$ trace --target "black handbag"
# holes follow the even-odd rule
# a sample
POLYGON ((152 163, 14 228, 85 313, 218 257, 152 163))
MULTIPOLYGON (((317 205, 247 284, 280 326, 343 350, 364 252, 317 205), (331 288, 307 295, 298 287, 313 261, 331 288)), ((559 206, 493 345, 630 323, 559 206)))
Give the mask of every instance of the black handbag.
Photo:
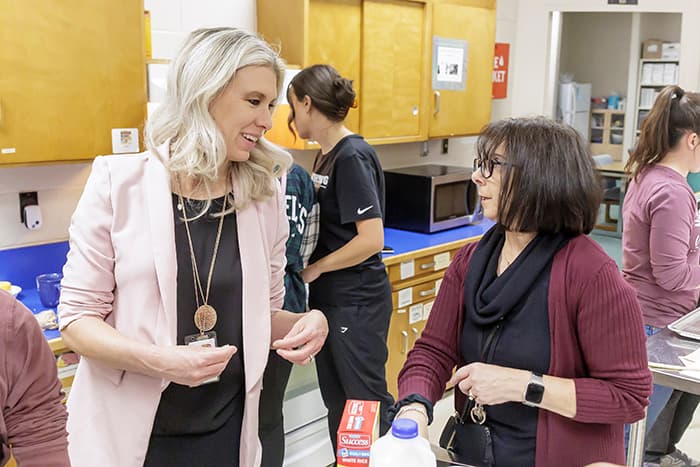
MULTIPOLYGON (((483 411, 472 398, 468 398, 461 413, 457 412, 449 418, 441 434, 439 442, 440 447, 449 450, 455 461, 477 467, 493 467, 495 463, 491 433, 489 428, 483 424, 485 417, 483 411)), ((481 348, 482 361, 484 361, 489 348, 501 326, 496 324, 490 331, 481 348)))
POLYGON ((474 407, 473 400, 468 400, 462 413, 456 413, 448 419, 440 437, 439 445, 449 451, 457 462, 478 467, 494 467, 494 457, 491 433, 488 427, 474 422, 465 418, 474 407))

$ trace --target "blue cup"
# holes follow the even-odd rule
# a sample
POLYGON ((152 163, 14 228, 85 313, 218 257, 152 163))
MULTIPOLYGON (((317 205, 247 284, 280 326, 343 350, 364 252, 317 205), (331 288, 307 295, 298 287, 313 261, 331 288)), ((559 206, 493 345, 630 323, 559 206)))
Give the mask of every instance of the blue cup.
POLYGON ((36 277, 37 289, 41 303, 45 306, 51 308, 56 307, 59 302, 60 290, 60 283, 63 277, 62 273, 49 273, 47 274, 42 274, 36 277))

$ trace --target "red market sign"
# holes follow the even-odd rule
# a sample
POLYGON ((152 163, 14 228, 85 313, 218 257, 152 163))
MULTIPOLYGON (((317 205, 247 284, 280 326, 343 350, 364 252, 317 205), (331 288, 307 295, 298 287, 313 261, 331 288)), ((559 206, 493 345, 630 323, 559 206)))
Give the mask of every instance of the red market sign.
POLYGON ((492 80, 492 99, 503 99, 507 97, 508 69, 510 44, 506 43, 495 43, 494 66, 492 80))

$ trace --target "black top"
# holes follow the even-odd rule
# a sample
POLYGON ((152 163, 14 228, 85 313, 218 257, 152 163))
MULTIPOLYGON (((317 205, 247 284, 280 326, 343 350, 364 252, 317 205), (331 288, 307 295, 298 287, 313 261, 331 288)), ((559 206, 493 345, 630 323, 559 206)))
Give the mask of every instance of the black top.
MULTIPOLYGON (((510 368, 524 369, 544 374, 548 373, 550 358, 550 339, 548 305, 548 292, 551 270, 551 260, 543 271, 533 280, 529 291, 511 311, 493 324, 479 326, 469 319, 465 319, 461 342, 461 352, 465 362, 481 361, 510 368), (484 355, 485 359, 481 359, 481 346, 493 326, 500 326, 484 355)), ((535 455, 538 413, 539 409, 514 402, 508 402, 500 405, 485 406, 486 422, 492 433, 495 462, 499 467, 522 467, 535 465, 535 455)), ((500 285, 517 275, 528 273, 527 255, 523 252, 500 276, 496 276, 498 254, 492 255, 485 268, 483 280, 488 282, 479 286, 488 294, 490 288, 498 289, 500 285)))
MULTIPOLYGON (((218 345, 230 344, 236 346, 237 350, 222 373, 218 382, 193 388, 171 383, 162 394, 156 415, 153 430, 154 435, 208 434, 230 423, 240 425, 242 421, 245 392, 243 360, 242 315, 242 275, 235 212, 225 216, 221 237, 211 284, 208 303, 216 309, 218 319, 215 328, 218 345)), ((187 236, 181 212, 177 209, 178 197, 173 194, 173 207, 175 215, 175 238, 177 258, 177 345, 184 345, 184 336, 198 333, 193 318, 197 305, 193 280, 193 270, 187 236)), ((220 218, 210 214, 221 212, 223 197, 212 201, 209 212, 196 220, 188 220, 201 283, 205 290, 220 218)), ((189 219, 198 213, 204 202, 186 199, 184 203, 189 219)), ((227 447, 229 456, 232 448, 238 447, 239 439, 232 439, 227 447)), ((212 446, 212 449, 221 450, 221 446, 212 446)))
MULTIPOLYGON (((342 138, 331 151, 324 155, 320 154, 316 157, 312 179, 317 188, 317 199, 320 204, 320 222, 318 243, 310 259, 311 263, 339 249, 357 235, 356 221, 383 217, 385 210, 385 189, 383 172, 376 154, 370 145, 359 135, 352 134, 342 138)), ((377 253, 359 264, 344 270, 360 270, 371 266, 383 268, 381 254, 377 253)))

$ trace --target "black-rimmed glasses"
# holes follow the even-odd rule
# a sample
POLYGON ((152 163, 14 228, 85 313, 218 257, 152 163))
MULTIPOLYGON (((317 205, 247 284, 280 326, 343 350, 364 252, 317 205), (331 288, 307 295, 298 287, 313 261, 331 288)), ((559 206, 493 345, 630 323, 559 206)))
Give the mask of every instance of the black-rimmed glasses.
POLYGON ((489 178, 492 176, 495 166, 514 166, 511 163, 502 161, 492 158, 486 160, 479 158, 475 158, 473 162, 473 171, 481 170, 481 173, 484 178, 489 178))

